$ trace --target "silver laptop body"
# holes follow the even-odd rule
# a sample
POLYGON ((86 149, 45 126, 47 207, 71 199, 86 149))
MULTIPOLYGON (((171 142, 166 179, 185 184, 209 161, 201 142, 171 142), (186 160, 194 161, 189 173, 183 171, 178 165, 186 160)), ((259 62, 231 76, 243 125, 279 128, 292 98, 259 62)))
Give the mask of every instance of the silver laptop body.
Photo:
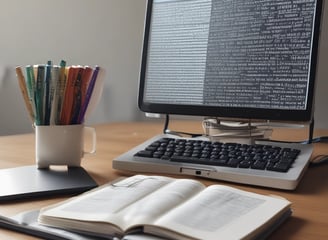
POLYGON ((277 172, 265 170, 248 169, 216 166, 175 162, 153 158, 138 157, 133 156, 139 151, 144 149, 153 142, 163 137, 180 138, 180 137, 174 135, 162 134, 163 135, 158 135, 148 140, 125 153, 117 157, 113 161, 113 169, 136 172, 155 173, 167 174, 189 175, 224 181, 246 184, 281 189, 292 190, 296 188, 304 173, 308 166, 313 149, 312 145, 278 143, 265 143, 261 142, 261 144, 267 144, 275 146, 295 148, 301 150, 300 154, 288 172, 277 172))

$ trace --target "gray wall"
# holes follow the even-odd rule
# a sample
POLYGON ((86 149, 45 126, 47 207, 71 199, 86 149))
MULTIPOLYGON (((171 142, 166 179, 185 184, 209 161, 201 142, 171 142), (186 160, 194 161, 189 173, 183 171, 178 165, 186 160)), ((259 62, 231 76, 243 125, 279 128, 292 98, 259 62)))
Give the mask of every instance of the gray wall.
POLYGON ((15 65, 22 65, 44 63, 49 59, 57 63, 62 59, 66 60, 69 65, 77 64, 93 66, 97 64, 106 69, 104 90, 100 103, 87 122, 92 123, 98 123, 112 121, 125 121, 138 119, 140 114, 136 106, 137 88, 143 31, 143 25, 146 0, 58 0, 54 1, 36 0, 0 0, 0 81, 0 108, 2 112, 0 118, 0 134, 32 131, 31 126, 20 95, 14 71, 15 65))
MULTIPOLYGON (((49 59, 57 63, 63 58, 70 64, 99 65, 106 69, 105 82, 103 94, 97 107, 87 122, 91 124, 116 121, 127 121, 143 119, 143 114, 138 111, 136 102, 144 18, 146 0, 58 0, 54 1, 36 0, 0 0, 0 88, 0 134, 7 134, 28 132, 32 131, 31 125, 27 115, 17 83, 14 71, 14 66, 21 65, 44 63, 49 59)), ((326 79, 328 75, 328 24, 327 14, 325 14, 322 36, 322 41, 319 58, 318 79, 318 89, 316 97, 316 126, 322 128, 328 128, 327 94, 328 86, 326 79)))

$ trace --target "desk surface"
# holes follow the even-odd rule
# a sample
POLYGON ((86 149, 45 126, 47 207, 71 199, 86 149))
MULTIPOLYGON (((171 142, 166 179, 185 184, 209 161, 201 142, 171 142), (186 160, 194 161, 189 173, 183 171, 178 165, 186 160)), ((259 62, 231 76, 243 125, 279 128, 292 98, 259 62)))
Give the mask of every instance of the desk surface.
MULTIPOLYGON (((276 231, 271 235, 269 239, 302 239, 306 240, 311 239, 328 239, 328 164, 310 167, 307 171, 296 190, 292 191, 285 191, 244 185, 196 178, 207 185, 214 184, 225 184, 245 190, 265 194, 272 194, 281 196, 286 198, 292 202, 293 214, 291 218, 276 231)), ((124 172, 113 170, 111 166, 113 158, 155 135, 162 132, 163 122, 154 123, 144 122, 139 123, 117 123, 98 125, 96 126, 97 134, 97 153, 94 155, 88 155, 82 161, 82 165, 97 182, 100 185, 122 176, 131 176, 133 173, 124 172)), ((30 165, 34 164, 34 158, 35 154, 34 145, 34 134, 23 134, 25 135, 4 136, 0 138, 0 169, 30 165)), ((10 203, 0 204, 0 214, 10 216, 21 212, 40 208, 58 202, 67 198, 63 196, 33 200, 19 201, 10 203)), ((307 131, 302 129, 275 129, 273 133, 273 138, 287 140, 304 140, 307 136, 307 131)), ((173 121, 170 125, 170 130, 176 130, 194 132, 201 132, 202 130, 199 122, 179 121, 173 121)), ((0 229, 0 239, 36 239, 36 238, 5 230, 0 229)), ((315 144, 313 156, 321 154, 328 154, 328 146, 325 144, 315 144)), ((315 131, 315 135, 328 135, 328 130, 323 131, 315 131)))

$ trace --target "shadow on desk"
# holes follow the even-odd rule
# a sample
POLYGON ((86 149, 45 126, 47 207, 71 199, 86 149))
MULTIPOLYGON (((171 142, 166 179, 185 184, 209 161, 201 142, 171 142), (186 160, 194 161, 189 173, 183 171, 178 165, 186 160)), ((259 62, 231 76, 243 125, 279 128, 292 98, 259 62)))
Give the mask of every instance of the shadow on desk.
POLYGON ((310 195, 315 194, 319 194, 324 191, 325 187, 326 189, 328 185, 328 174, 327 176, 328 168, 328 164, 321 164, 319 165, 310 165, 310 166, 305 173, 305 174, 301 180, 298 187, 296 188, 295 193, 308 194, 310 195))
POLYGON ((267 240, 280 239, 289 239, 289 236, 293 236, 298 234, 296 233, 306 225, 306 221, 303 219, 297 217, 293 217, 293 216, 290 218, 283 224, 279 227, 279 231, 276 231, 271 234, 267 239, 267 240))

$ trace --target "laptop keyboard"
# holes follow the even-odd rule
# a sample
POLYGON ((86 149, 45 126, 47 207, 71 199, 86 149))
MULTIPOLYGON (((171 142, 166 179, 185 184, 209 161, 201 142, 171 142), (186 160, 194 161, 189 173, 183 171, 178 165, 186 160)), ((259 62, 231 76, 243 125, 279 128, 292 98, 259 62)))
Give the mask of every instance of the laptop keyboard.
POLYGON ((201 164, 236 168, 247 168, 280 172, 288 172, 288 171, 301 151, 297 149, 287 148, 274 146, 257 144, 251 145, 246 144, 213 142, 204 140, 167 138, 162 138, 153 142, 144 149, 136 153, 135 156, 149 158, 153 158, 160 159, 164 161, 181 162, 186 163, 201 164))

